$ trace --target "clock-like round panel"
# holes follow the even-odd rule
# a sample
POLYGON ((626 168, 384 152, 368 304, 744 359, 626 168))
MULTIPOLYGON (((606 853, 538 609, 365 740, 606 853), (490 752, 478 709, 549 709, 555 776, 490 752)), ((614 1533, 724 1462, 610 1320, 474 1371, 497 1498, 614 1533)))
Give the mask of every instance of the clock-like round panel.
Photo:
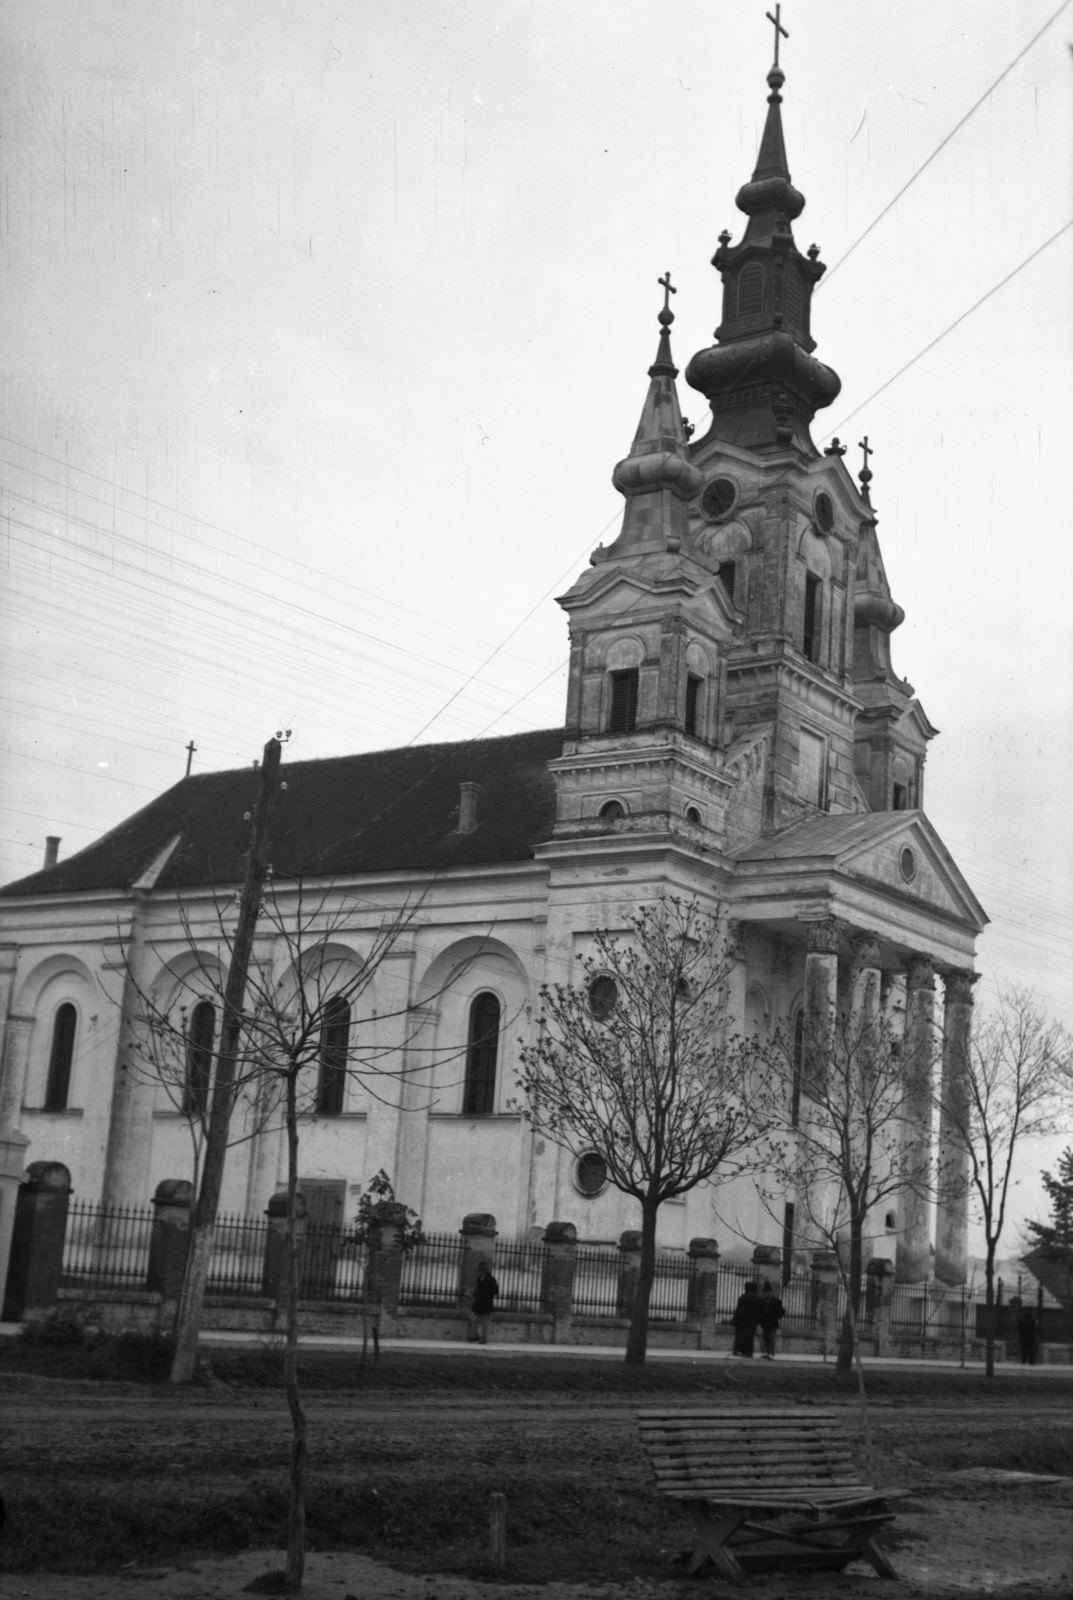
POLYGON ((825 491, 821 491, 816 494, 814 505, 814 516, 816 524, 820 531, 826 534, 831 532, 834 526, 834 509, 830 495, 825 491))
POLYGON ((706 516, 713 520, 721 519, 731 511, 737 499, 738 490, 734 480, 721 476, 711 480, 703 490, 700 501, 701 509, 706 516))

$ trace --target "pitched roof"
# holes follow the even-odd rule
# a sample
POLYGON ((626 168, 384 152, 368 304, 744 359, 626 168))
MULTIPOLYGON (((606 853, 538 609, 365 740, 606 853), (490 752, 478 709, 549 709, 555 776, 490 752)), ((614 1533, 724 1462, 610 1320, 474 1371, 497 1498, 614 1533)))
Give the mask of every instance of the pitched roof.
MULTIPOLYGON (((270 857, 276 876, 332 877, 383 870, 432 870, 531 859, 534 845, 552 836, 556 792, 546 764, 563 753, 561 728, 501 737, 287 763, 280 770, 288 789, 272 802, 270 857), (461 782, 481 784, 475 829, 463 834, 456 832, 461 782)), ((259 776, 253 767, 187 777, 91 845, 56 865, 1 888, 0 895, 57 894, 130 887, 178 834, 179 840, 157 881, 162 889, 241 881, 249 832, 243 816, 252 810, 259 776)))

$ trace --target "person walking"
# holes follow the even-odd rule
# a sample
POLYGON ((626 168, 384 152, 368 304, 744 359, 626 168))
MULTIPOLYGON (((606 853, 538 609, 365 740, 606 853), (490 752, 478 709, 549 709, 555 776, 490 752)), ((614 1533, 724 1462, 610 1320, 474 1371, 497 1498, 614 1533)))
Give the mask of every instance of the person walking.
POLYGON ((489 1324, 494 1310, 495 1299, 499 1292, 499 1287, 486 1262, 482 1261, 479 1265, 471 1305, 469 1342, 477 1342, 483 1345, 487 1344, 489 1324))
POLYGON ((1017 1330, 1020 1348, 1020 1364, 1034 1365, 1036 1361, 1037 1327, 1036 1319, 1031 1310, 1026 1306, 1020 1313, 1017 1324, 1017 1330))
POLYGON ((785 1307, 774 1291, 770 1282, 766 1279, 761 1286, 761 1304, 759 1316, 759 1325, 764 1346, 763 1355, 764 1359, 774 1359, 777 1336, 780 1322, 785 1314, 785 1307))
POLYGON ((756 1282, 747 1282, 735 1308, 732 1319, 732 1323, 735 1333, 732 1356, 753 1358, 755 1334, 760 1321, 761 1299, 756 1282))

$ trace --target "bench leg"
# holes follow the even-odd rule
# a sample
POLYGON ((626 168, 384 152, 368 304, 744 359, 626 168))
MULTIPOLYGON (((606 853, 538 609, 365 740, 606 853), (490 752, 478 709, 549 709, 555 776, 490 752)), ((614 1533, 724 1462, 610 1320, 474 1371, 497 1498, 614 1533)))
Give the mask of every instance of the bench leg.
POLYGON ((697 1543, 686 1569, 689 1576, 694 1575, 709 1558, 721 1574, 732 1581, 743 1585, 748 1584, 748 1576, 728 1548, 726 1543, 742 1521, 742 1514, 730 1514, 716 1519, 704 1503, 695 1501, 688 1504, 696 1527, 697 1543))
POLYGON ((869 1535, 860 1539, 858 1550, 860 1557, 868 1561, 881 1578, 892 1580, 898 1580, 898 1574, 890 1563, 882 1553, 875 1545, 869 1535))

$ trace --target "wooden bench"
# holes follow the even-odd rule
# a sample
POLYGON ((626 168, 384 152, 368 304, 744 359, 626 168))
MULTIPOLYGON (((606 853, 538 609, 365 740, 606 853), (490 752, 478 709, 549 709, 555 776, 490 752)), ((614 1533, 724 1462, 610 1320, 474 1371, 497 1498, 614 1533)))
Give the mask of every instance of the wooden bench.
POLYGON ((841 1569, 856 1558, 867 1560, 881 1577, 894 1580, 898 1574, 872 1541, 876 1530, 895 1519, 886 1502, 909 1494, 908 1490, 881 1490, 861 1483, 836 1413, 809 1408, 779 1409, 713 1408, 682 1410, 648 1410, 638 1413, 642 1442, 655 1473, 658 1493, 685 1503, 695 1522, 695 1542, 686 1564, 691 1575, 710 1560, 723 1577, 746 1583, 748 1572, 764 1567, 841 1569))

